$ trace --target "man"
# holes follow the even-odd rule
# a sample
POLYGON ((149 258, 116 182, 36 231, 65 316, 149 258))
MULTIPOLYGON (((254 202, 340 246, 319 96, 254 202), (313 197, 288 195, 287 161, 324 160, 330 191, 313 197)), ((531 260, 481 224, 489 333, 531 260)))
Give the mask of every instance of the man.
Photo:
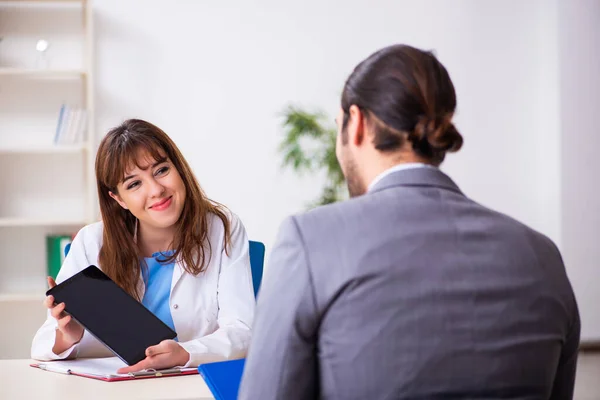
POLYGON ((398 44, 376 52, 357 66, 345 84, 339 113, 337 153, 352 199, 289 218, 282 225, 258 303, 256 321, 240 394, 242 399, 572 399, 580 330, 578 309, 558 249, 547 237, 504 215, 488 209, 467 198, 449 177, 437 168, 447 152, 459 150, 463 140, 451 121, 457 104, 454 87, 445 68, 431 53, 398 44))

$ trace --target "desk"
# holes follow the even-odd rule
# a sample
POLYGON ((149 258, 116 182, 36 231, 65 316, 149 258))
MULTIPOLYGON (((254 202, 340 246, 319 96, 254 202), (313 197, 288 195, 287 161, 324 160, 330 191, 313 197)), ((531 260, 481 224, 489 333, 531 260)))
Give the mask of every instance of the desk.
POLYGON ((134 400, 142 399, 155 400, 189 400, 214 399, 209 389, 201 377, 197 375, 114 382, 107 382, 86 378, 49 372, 28 366, 33 362, 29 360, 0 360, 0 400, 7 400, 98 400, 119 399, 134 400))

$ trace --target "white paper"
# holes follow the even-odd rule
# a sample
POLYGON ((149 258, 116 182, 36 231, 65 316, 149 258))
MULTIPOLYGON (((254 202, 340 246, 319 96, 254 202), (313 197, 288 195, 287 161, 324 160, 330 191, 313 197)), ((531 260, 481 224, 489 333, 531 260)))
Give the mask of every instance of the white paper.
MULTIPOLYGON (((83 358, 72 360, 64 360, 38 363, 39 368, 49 371, 67 374, 73 373, 99 377, 103 378, 124 377, 131 377, 132 375, 143 374, 143 372, 126 374, 119 374, 115 371, 128 365, 117 357, 108 357, 106 358, 83 358)), ((197 369, 195 368, 179 368, 175 368, 161 371, 166 371, 179 370, 183 372, 197 369)))
POLYGON ((72 360, 56 361, 39 363, 40 368, 49 371, 63 373, 74 373, 104 377, 122 376, 123 377, 130 376, 127 374, 117 374, 117 369, 128 366, 118 357, 109 357, 107 358, 84 358, 72 360))

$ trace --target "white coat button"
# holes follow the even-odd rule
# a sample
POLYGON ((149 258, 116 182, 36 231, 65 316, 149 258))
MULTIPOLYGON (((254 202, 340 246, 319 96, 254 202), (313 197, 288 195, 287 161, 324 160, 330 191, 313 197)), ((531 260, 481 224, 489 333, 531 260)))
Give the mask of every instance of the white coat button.
POLYGON ((174 309, 178 309, 178 304, 174 304, 173 307, 174 309))

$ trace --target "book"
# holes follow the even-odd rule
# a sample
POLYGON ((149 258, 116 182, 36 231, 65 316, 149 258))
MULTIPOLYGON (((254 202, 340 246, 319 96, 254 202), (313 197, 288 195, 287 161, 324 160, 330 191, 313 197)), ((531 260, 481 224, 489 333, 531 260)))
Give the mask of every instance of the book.
POLYGON ((48 235, 46 238, 47 264, 47 275, 55 279, 62 265, 66 256, 65 248, 72 242, 72 235, 48 235))
POLYGON ((57 125, 54 138, 54 145, 70 145, 83 143, 87 129, 87 110, 80 108, 62 104, 59 113, 57 125))
POLYGON ((198 367, 198 371, 217 400, 233 400, 237 399, 245 363, 245 359, 233 360, 203 364, 198 367))
POLYGON ((174 368, 159 370, 147 370, 125 374, 118 374, 116 371, 120 368, 128 366, 122 360, 117 357, 108 357, 106 358, 84 358, 72 360, 66 360, 43 362, 31 364, 32 367, 38 368, 47 371, 57 373, 73 375, 110 382, 136 379, 155 378, 196 374, 198 373, 197 368, 174 368))
POLYGON ((55 135, 54 142, 55 144, 59 143, 60 135, 65 116, 66 108, 65 104, 62 104, 59 113, 58 121, 56 130, 55 135))

